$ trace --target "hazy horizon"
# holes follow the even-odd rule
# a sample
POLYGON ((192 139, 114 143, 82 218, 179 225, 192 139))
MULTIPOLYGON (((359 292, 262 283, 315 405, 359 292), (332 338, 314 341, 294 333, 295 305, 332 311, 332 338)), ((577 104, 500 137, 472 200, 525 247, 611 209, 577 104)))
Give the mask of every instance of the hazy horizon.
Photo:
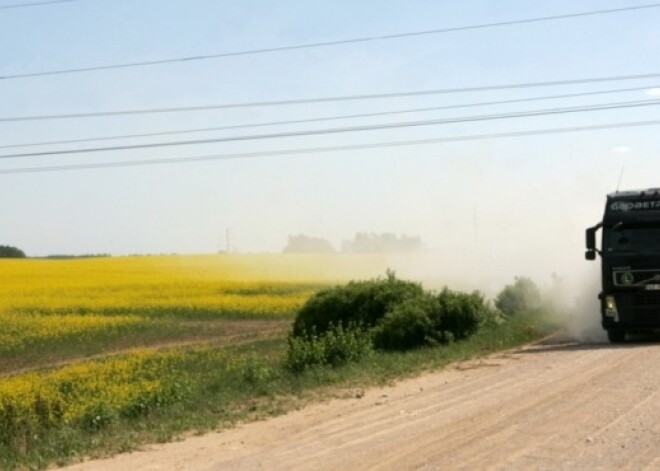
MULTIPOLYGON (((601 220, 606 193, 616 190, 623 169, 622 190, 659 186, 658 127, 646 126, 580 132, 207 162, 30 174, 0 174, 0 244, 14 245, 34 256, 65 254, 215 253, 226 248, 226 232, 230 231, 230 245, 240 252, 279 252, 289 235, 302 234, 327 238, 335 247, 358 231, 418 235, 437 256, 422 270, 463 280, 510 280, 512 276, 589 278, 597 265, 584 262, 584 229, 601 220)), ((562 20, 202 61, 0 81, 0 118, 385 93, 652 73, 660 32, 657 27, 660 10, 650 9, 562 20)), ((283 46, 513 20, 629 6, 625 1, 491 2, 375 1, 331 3, 199 0, 195 2, 73 2, 45 7, 3 10, 0 21, 6 39, 0 53, 0 76, 5 75, 283 46)), ((238 125, 591 92, 630 87, 638 90, 618 93, 319 123, 116 141, 1 149, 0 154, 245 135, 470 116, 657 99, 660 95, 660 78, 371 100, 80 119, 0 122, 1 145, 238 125)), ((655 106, 600 111, 252 141, 1 160, 0 169, 256 152, 601 125, 651 120, 659 115, 655 106)))

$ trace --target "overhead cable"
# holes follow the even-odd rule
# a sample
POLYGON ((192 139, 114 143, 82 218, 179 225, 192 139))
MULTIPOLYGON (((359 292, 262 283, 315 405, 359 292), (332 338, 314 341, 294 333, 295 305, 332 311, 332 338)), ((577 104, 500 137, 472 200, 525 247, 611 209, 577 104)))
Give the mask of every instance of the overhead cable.
POLYGON ((9 9, 13 9, 29 7, 45 6, 49 5, 65 3, 69 3, 77 0, 54 0, 50 1, 46 1, 28 3, 14 4, 0 6, 0 10, 9 9))
POLYGON ((518 103, 580 97, 622 93, 646 90, 657 86, 643 87, 622 88, 587 92, 540 96, 516 99, 479 102, 451 105, 394 110, 379 112, 326 116, 314 118, 262 122, 200 128, 143 133, 139 133, 92 137, 73 139, 54 140, 26 143, 0 145, 0 149, 4 149, 69 144, 100 141, 106 141, 185 134, 243 129, 263 127, 333 121, 349 119, 365 118, 446 110, 518 103))
POLYGON ((175 164, 210 161, 272 157, 279 156, 337 152, 383 148, 387 148, 455 142, 460 142, 531 136, 594 131, 660 125, 660 120, 631 122, 577 127, 551 128, 524 131, 460 136, 441 138, 383 142, 378 143, 292 149, 245 153, 207 155, 205 156, 165 158, 158 159, 89 163, 67 165, 15 168, 0 170, 0 175, 36 173, 79 170, 145 166, 152 165, 175 164))
POLYGON ((166 147, 208 144, 226 142, 248 141, 269 139, 337 134, 342 133, 372 131, 399 128, 404 128, 483 121, 553 115, 583 112, 602 111, 660 105, 660 100, 643 100, 645 101, 624 102, 584 106, 546 109, 475 116, 471 116, 431 120, 400 122, 337 128, 330 128, 277 133, 225 137, 155 143, 87 148, 82 148, 8 154, 0 155, 0 159, 9 159, 39 157, 59 155, 131 150, 166 147))
POLYGON ((616 14, 625 12, 647 10, 660 7, 660 3, 650 3, 618 8, 584 11, 580 12, 515 20, 470 25, 401 33, 370 36, 331 41, 326 41, 276 47, 252 49, 237 51, 154 60, 103 65, 13 74, 8 74, 0 77, 1 80, 19 79, 77 73, 159 65, 173 63, 187 63, 206 60, 280 52, 352 44, 425 36, 488 28, 492 28, 552 21, 565 20, 598 15, 616 14))
MULTIPOLYGON (((247 102, 194 106, 124 110, 97 112, 0 117, 0 122, 13 122, 106 117, 149 114, 215 110, 224 109, 266 107, 319 103, 397 98, 458 93, 468 93, 488 91, 524 89, 553 86, 574 85, 660 78, 660 73, 597 77, 551 81, 518 83, 457 88, 434 89, 417 91, 338 96, 267 101, 247 102)), ((629 90, 653 88, 648 86, 629 90)))

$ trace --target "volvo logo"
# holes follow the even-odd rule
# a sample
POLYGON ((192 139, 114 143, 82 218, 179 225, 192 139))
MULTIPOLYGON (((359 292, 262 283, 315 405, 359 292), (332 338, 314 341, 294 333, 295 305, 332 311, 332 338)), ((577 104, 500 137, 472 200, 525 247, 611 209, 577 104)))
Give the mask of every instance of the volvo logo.
POLYGON ((621 274, 621 283, 624 285, 629 285, 633 284, 634 280, 634 275, 629 272, 625 272, 621 274))

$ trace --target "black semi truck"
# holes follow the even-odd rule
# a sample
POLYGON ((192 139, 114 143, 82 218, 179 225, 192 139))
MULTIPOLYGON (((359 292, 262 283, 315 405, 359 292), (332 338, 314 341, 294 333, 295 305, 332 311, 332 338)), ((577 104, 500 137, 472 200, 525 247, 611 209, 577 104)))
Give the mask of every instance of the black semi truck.
POLYGON ((609 341, 615 343, 624 342, 627 333, 651 332, 660 330, 660 189, 619 192, 608 194, 604 216, 602 222, 586 230, 586 260, 595 260, 597 253, 602 258, 602 290, 599 295, 603 328, 607 331, 609 341), (596 232, 602 230, 600 249, 596 246, 596 232))

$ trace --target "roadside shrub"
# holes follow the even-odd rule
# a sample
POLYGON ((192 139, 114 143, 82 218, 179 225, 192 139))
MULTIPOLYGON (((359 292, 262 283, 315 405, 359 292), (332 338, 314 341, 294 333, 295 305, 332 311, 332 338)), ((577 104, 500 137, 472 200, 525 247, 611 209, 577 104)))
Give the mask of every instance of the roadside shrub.
POLYGON ((506 286, 498 295, 495 301, 495 305, 499 310, 508 315, 514 315, 532 310, 538 309, 541 305, 541 294, 536 284, 531 279, 524 277, 516 277, 514 284, 506 286))
POLYGON ((341 324, 327 331, 323 337, 323 343, 325 347, 325 362, 331 366, 338 366, 346 363, 358 361, 369 354, 372 350, 372 342, 371 333, 358 326, 352 325, 345 329, 341 324))
POLYGON ((260 358, 254 353, 252 353, 240 364, 239 369, 243 380, 251 386, 262 386, 272 379, 274 373, 271 368, 265 360, 260 358))
POLYGON ((293 331, 288 340, 286 367, 292 371, 301 371, 314 365, 329 365, 334 366, 358 360, 373 348, 384 350, 406 350, 423 346, 445 344, 466 338, 473 334, 483 325, 497 324, 497 312, 492 309, 479 292, 467 293, 456 292, 445 288, 438 293, 424 291, 419 284, 397 279, 391 271, 385 279, 355 282, 320 292, 304 305, 295 321, 293 331))
POLYGON ((483 295, 478 292, 468 293, 455 292, 445 288, 436 296, 436 304, 431 312, 434 322, 434 327, 439 336, 439 340, 446 340, 447 335, 442 333, 450 333, 453 339, 460 340, 468 337, 477 331, 481 323, 485 321, 490 314, 491 310, 484 299, 483 295))
POLYGON ((301 372, 310 367, 323 365, 325 357, 325 350, 323 345, 318 336, 314 335, 308 336, 298 336, 290 335, 287 340, 288 346, 284 364, 285 368, 293 372, 301 372))
POLYGON ((333 326, 340 326, 358 325, 368 328, 373 327, 392 308, 408 299, 422 296, 424 292, 420 284, 396 278, 394 272, 388 271, 386 278, 381 278, 365 281, 353 281, 343 286, 339 286, 321 291, 307 301, 298 314, 294 323, 293 336, 303 336, 312 332, 319 334, 323 334, 333 326))
POLYGON ((320 335, 314 334, 297 336, 289 335, 287 354, 285 360, 285 367, 289 370, 295 372, 301 372, 308 368, 316 366, 330 366, 335 367, 350 362, 358 361, 372 352, 372 346, 371 333, 353 324, 345 328, 340 324, 336 326, 330 326, 328 330, 320 335))
POLYGON ((476 332, 483 323, 489 321, 494 314, 480 293, 476 292, 470 294, 457 292, 445 288, 439 293, 435 294, 427 293, 421 296, 406 301, 392 308, 374 330, 374 341, 377 348, 389 350, 404 350, 425 345, 432 345, 464 339, 476 332))
POLYGON ((407 300, 391 309, 374 330, 374 343, 376 348, 388 350, 405 350, 432 342, 434 327, 430 314, 436 301, 430 294, 407 300))

